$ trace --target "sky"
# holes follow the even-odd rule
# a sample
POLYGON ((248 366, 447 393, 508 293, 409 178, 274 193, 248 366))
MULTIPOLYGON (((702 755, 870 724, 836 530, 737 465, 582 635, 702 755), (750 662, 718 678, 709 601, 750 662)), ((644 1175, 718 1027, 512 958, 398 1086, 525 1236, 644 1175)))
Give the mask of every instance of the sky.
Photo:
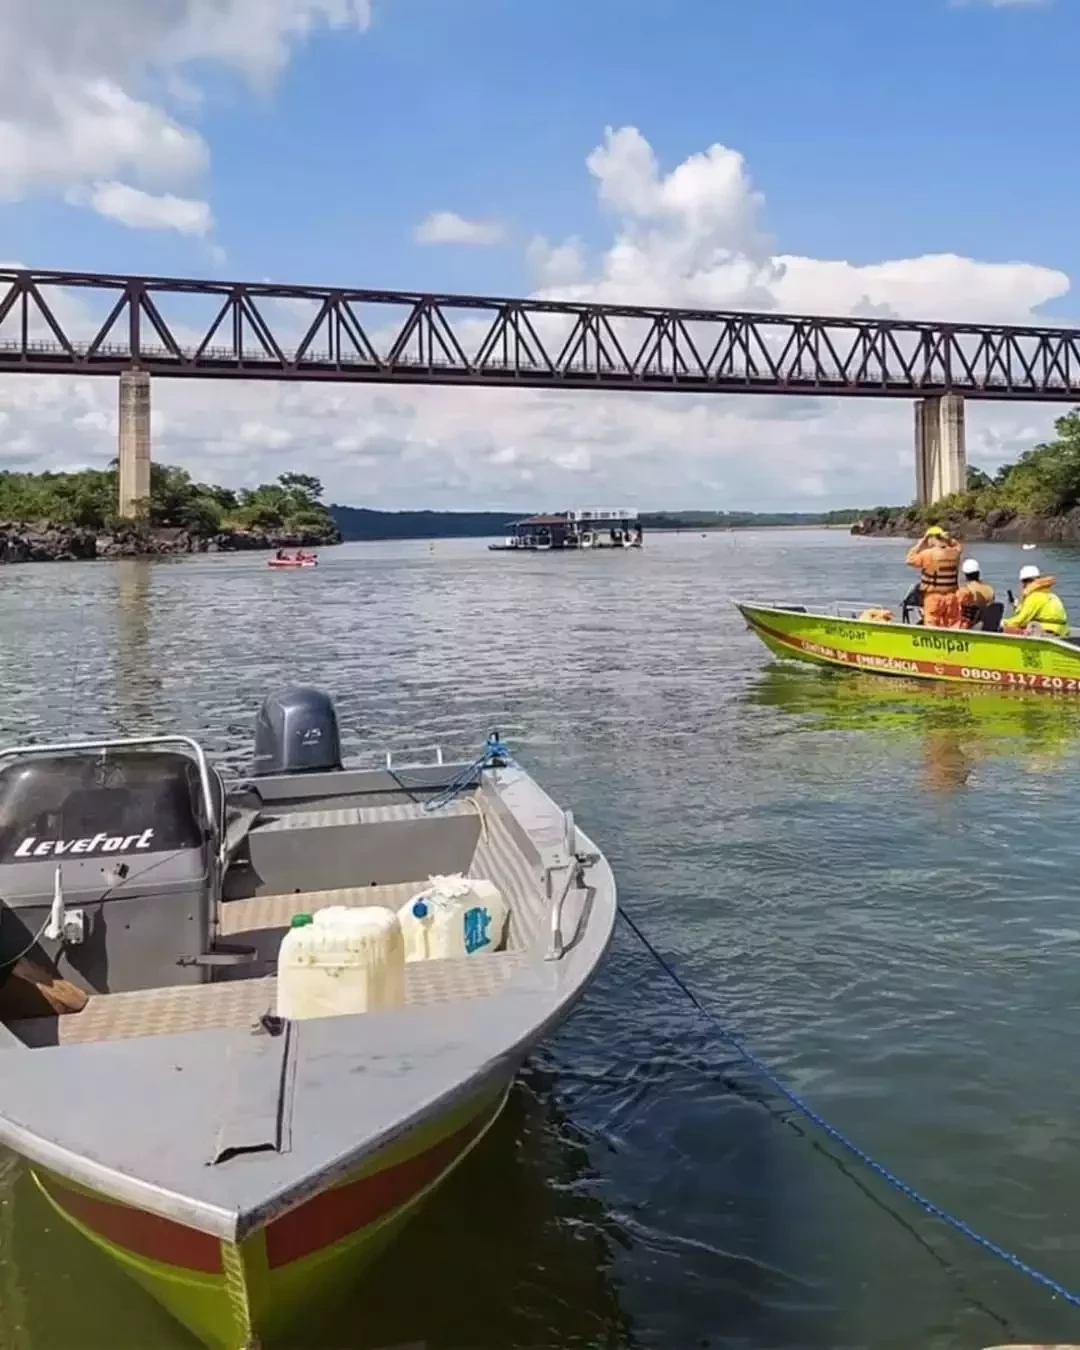
MULTIPOLYGON (((844 314, 875 306, 904 317, 1004 322, 1080 321, 1071 278, 1080 272, 1078 132, 1071 93, 1080 34, 1079 0, 394 0, 0 0, 0 259, 6 265, 337 285, 844 314)), ((331 501, 392 509, 561 509, 571 505, 807 511, 907 501, 914 495, 912 405, 905 400, 446 389, 157 379, 153 389, 153 455, 202 479, 245 487, 297 468, 320 475, 331 501)), ((117 386, 105 378, 0 376, 0 470, 102 467, 116 454, 117 386)), ((1052 433, 1055 405, 968 403, 968 461, 992 469, 1052 433)))

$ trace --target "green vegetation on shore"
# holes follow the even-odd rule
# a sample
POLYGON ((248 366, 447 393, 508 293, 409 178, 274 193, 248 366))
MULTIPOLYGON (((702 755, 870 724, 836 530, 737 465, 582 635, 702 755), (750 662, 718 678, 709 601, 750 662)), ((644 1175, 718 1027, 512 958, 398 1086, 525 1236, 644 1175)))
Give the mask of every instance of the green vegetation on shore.
MULTIPOLYGON (((194 481, 184 469, 160 464, 151 464, 151 495, 147 505, 146 522, 151 528, 182 529, 199 538, 243 531, 297 536, 334 543, 339 535, 329 511, 321 499, 323 490, 319 479, 303 473, 285 473, 274 483, 238 491, 194 481)), ((0 522, 44 522, 106 532, 127 523, 117 519, 118 473, 115 465, 105 470, 87 470, 71 473, 17 473, 0 470, 0 522)))
POLYGON ((1015 463, 1004 465, 992 476, 973 466, 967 470, 967 489, 928 506, 880 507, 863 514, 861 524, 867 532, 903 528, 910 532, 926 524, 948 522, 963 530, 1024 532, 1026 528, 1054 525, 1062 536, 1080 528, 1076 513, 1080 513, 1080 409, 1074 409, 1055 421, 1056 438, 1024 452, 1015 463))

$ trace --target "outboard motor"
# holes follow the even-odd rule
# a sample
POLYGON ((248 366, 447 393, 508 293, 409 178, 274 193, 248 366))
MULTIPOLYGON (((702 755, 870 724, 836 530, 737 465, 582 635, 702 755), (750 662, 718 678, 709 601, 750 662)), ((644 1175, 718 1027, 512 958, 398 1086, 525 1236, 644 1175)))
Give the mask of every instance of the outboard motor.
POLYGON ((338 770, 342 767, 341 743, 336 712, 329 694, 312 687, 291 686, 266 698, 257 715, 254 742, 254 772, 257 777, 338 770))
MULTIPOLYGON (((0 963, 10 963, 22 953, 54 962, 60 975, 90 992, 104 993, 199 982, 209 975, 204 962, 215 901, 217 820, 208 820, 196 762, 187 754, 164 749, 112 748, 30 754, 0 765, 0 963)), ((223 795, 219 778, 213 773, 210 786, 219 799, 223 795)))

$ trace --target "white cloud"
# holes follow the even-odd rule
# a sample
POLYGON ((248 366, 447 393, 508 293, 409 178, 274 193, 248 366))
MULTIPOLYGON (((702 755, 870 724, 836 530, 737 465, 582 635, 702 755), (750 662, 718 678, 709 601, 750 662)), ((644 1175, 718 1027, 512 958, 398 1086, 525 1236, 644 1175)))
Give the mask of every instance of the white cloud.
POLYGON ((213 218, 208 202, 168 194, 154 195, 120 182, 96 182, 88 189, 71 189, 66 197, 70 204, 89 207, 103 217, 114 220, 132 229, 156 230, 171 229, 185 235, 204 237, 213 229, 213 218))
POLYGON ((468 220, 451 211, 437 211, 432 213, 415 228, 414 239, 422 245, 439 245, 443 244, 481 246, 494 246, 505 242, 505 229, 498 221, 468 220))
MULTIPOLYGON (((297 465, 322 476, 333 499, 371 505, 553 507, 587 499, 625 501, 641 506, 815 508, 906 500, 914 491, 912 411, 907 400, 572 392, 205 382, 194 399, 186 381, 159 380, 154 387, 156 456, 206 478, 249 484, 297 465)), ((1068 277, 1030 262, 983 262, 948 254, 863 264, 786 255, 771 243, 765 224, 765 204, 740 154, 716 144, 665 173, 640 131, 625 128, 608 132, 587 165, 611 225, 609 245, 591 254, 579 240, 534 240, 528 250, 538 293, 596 300, 803 312, 872 313, 1017 322, 1037 320, 1040 306, 1069 292, 1068 277)), ((58 463, 105 462, 115 453, 115 391, 110 382, 21 377, 0 381, 0 465, 56 467, 58 463)), ((992 467, 1044 436, 1059 408, 970 402, 968 439, 972 462, 992 467)), ((282 305, 272 311, 274 323, 303 329, 307 312, 282 305)), ((65 321, 78 322, 78 297, 63 297, 65 321)))
POLYGON ((36 121, 14 115, 0 118, 0 197, 15 201, 39 189, 60 188, 119 173, 132 173, 147 181, 170 182, 202 172, 208 161, 208 149, 199 134, 181 126, 160 109, 133 98, 112 81, 100 78, 59 86, 51 98, 50 118, 36 121))
MULTIPOLYGON (((94 199, 85 192, 94 182, 121 179, 143 187, 173 188, 206 171, 210 153, 200 133, 165 110, 164 101, 188 114, 198 107, 202 94, 192 75, 199 63, 218 63, 258 87, 266 88, 287 64, 293 47, 318 27, 364 31, 372 19, 368 0, 91 0, 4 0, 0 69, 0 199, 12 201, 43 191, 94 199)), ((190 213, 177 212, 188 233, 196 233, 190 213)), ((137 228, 145 228, 145 214, 137 212, 137 228)))
POLYGON ((543 235, 536 235, 527 247, 526 257, 536 280, 542 287, 563 288, 579 283, 585 277, 587 266, 582 243, 578 238, 567 239, 558 245, 552 245, 543 235))
POLYGON ((876 310, 906 317, 1024 322, 1038 306, 1067 293, 1070 282, 1065 273, 1026 263, 985 263, 952 255, 934 255, 863 265, 777 254, 761 223, 765 200, 752 186, 742 155, 719 144, 691 157, 662 176, 650 146, 636 128, 608 129, 603 143, 587 159, 601 199, 616 215, 616 236, 590 279, 554 285, 541 269, 540 288, 544 294, 584 300, 845 315, 876 310))

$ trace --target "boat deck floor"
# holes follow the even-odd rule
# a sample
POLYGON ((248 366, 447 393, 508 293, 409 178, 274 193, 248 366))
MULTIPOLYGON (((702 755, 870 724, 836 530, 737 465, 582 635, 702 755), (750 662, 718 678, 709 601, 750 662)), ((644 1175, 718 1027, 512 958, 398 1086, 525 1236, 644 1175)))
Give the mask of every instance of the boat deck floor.
MULTIPOLYGON (((397 883, 247 896, 222 901, 219 912, 219 940, 229 948, 248 947, 257 958, 250 964, 223 970, 210 982, 93 995, 79 1013, 14 1020, 7 1027, 30 1047, 96 1043, 138 1037, 154 1037, 253 1025, 276 1006, 276 958, 280 940, 294 916, 335 905, 400 907, 427 885, 427 878, 397 883)), ((548 903, 539 873, 526 859, 505 822, 495 813, 481 810, 481 831, 468 873, 495 882, 508 902, 510 917, 504 951, 406 964, 406 1005, 433 1006, 493 996, 521 967, 542 936, 548 903)), ((313 822, 354 824, 353 815, 374 823, 418 816, 424 808, 397 800, 372 802, 370 793, 364 808, 337 805, 333 810, 276 809, 267 812, 262 828, 286 829, 313 822)), ((447 815, 479 810, 479 802, 451 803, 447 815)))
POLYGON ((296 914, 311 913, 333 906, 357 907, 376 906, 398 910, 424 886, 421 881, 396 884, 270 895, 226 901, 221 907, 220 936, 230 942, 256 931, 288 928, 296 914))
MULTIPOLYGON (((254 1026, 264 1014, 273 1013, 276 1002, 276 977, 269 977, 160 988, 91 997, 83 1011, 59 1017, 41 1017, 8 1023, 13 1033, 31 1048, 105 1042, 137 1037, 150 1037, 254 1026)), ((406 1006, 433 1006, 492 996, 527 960, 523 952, 508 951, 458 958, 411 962, 406 965, 406 1006)))
MULTIPOLYGON (((276 978, 270 973, 255 977, 233 974, 210 983, 181 985, 92 996, 83 1011, 63 1016, 13 1020, 7 1026, 26 1045, 37 1048, 179 1034, 254 1025, 264 1014, 275 1011, 276 978)), ((502 890, 512 911, 505 951, 406 964, 406 1005, 430 1006, 490 997, 521 967, 541 930, 546 901, 539 882, 499 822, 488 821, 469 870, 472 876, 491 878, 502 890)), ((332 906, 383 906, 397 910, 426 885, 426 879, 403 883, 257 896, 223 902, 220 913, 220 938, 231 946, 253 943, 274 953, 293 916, 332 906)), ((273 970, 273 960, 257 965, 261 973, 273 970)))

